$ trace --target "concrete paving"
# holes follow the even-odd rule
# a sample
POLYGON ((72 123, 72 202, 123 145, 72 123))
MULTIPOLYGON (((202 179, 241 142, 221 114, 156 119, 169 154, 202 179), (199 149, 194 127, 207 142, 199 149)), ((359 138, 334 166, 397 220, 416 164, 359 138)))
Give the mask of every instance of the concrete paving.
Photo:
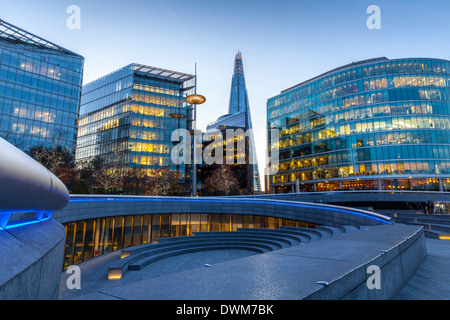
POLYGON ((428 256, 416 273, 395 298, 397 300, 450 300, 450 241, 440 240, 427 238, 426 241, 428 256))
MULTIPOLYGON (((258 254, 252 251, 240 250, 220 250, 216 251, 200 252, 185 254, 180 256, 170 257, 154 263, 140 271, 128 271, 120 281, 111 281, 107 279, 108 267, 113 261, 120 258, 120 251, 115 252, 90 260, 78 265, 81 270, 81 290, 74 289, 70 290, 66 286, 67 279, 70 275, 63 273, 61 279, 59 297, 60 300, 71 300, 75 299, 90 300, 116 299, 114 295, 106 293, 108 289, 121 288, 125 285, 129 285, 138 282, 193 269, 200 268, 205 268, 204 264, 215 265, 227 261, 238 259, 258 254)), ((117 299, 123 299, 118 297, 117 299)))
MULTIPOLYGON (((291 247, 263 254, 235 251, 199 252, 170 258, 159 261, 139 271, 129 271, 121 280, 113 281, 106 279, 108 265, 119 257, 119 252, 114 253, 88 261, 80 265, 82 272, 82 290, 68 290, 65 284, 67 276, 63 274, 61 281, 60 299, 100 300, 105 299, 159 300, 288 300, 310 298, 317 298, 317 292, 325 292, 326 298, 371 298, 366 291, 366 264, 375 262, 391 276, 383 277, 382 285, 385 289, 403 284, 403 276, 407 270, 406 265, 416 265, 415 257, 400 256, 406 244, 405 239, 418 232, 418 227, 394 225, 375 227, 346 235, 340 235, 316 242, 291 247), (322 291, 323 287, 318 281, 330 283, 329 290, 322 291), (213 267, 204 267, 205 263, 211 264, 213 267), (351 291, 351 297, 346 296, 351 291), (404 264, 401 259, 406 259, 404 264)), ((410 253, 416 252, 415 246, 410 253)))

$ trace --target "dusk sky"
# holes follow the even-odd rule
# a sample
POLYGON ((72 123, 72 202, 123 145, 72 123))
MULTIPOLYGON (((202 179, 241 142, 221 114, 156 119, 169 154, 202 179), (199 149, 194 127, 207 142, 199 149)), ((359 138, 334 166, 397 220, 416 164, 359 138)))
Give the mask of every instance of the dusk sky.
POLYGON ((227 112, 234 57, 239 49, 243 55, 244 67, 262 180, 265 165, 266 133, 266 100, 276 95, 282 90, 334 68, 356 61, 382 56, 390 58, 424 57, 450 59, 450 0, 345 0, 339 1, 267 0, 131 0, 127 1, 105 0, 0 0, 0 18, 19 27, 80 54, 85 57, 84 84, 133 62, 192 74, 197 62, 198 78, 198 92, 207 98, 207 102, 199 108, 197 128, 205 129, 208 124, 227 112), (381 10, 381 30, 369 30, 365 24, 370 15, 366 11, 370 5, 378 5, 381 10), (65 12, 70 5, 78 5, 81 11, 81 28, 73 30, 67 29, 66 22, 70 15, 65 12))

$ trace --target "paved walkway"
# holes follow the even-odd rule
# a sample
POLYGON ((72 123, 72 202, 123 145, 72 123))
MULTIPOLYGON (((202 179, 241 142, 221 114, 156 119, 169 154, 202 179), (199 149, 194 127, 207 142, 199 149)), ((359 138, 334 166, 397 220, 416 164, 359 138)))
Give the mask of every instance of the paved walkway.
POLYGON ((397 296, 395 300, 450 300, 450 241, 441 240, 426 238, 428 256, 417 272, 400 292, 397 296))
POLYGON ((257 254, 253 251, 239 250, 219 250, 217 251, 208 251, 191 253, 180 256, 175 256, 158 261, 140 271, 127 272, 124 277, 119 281, 111 281, 107 279, 108 267, 110 263, 120 257, 120 251, 113 252, 87 261, 78 265, 81 270, 81 290, 71 290, 67 289, 67 279, 70 275, 64 272, 62 273, 60 286, 59 297, 60 300, 100 300, 104 299, 108 300, 118 298, 104 293, 109 289, 120 287, 121 288, 134 283, 185 271, 197 268, 203 268, 206 263, 211 265, 255 255, 257 254))

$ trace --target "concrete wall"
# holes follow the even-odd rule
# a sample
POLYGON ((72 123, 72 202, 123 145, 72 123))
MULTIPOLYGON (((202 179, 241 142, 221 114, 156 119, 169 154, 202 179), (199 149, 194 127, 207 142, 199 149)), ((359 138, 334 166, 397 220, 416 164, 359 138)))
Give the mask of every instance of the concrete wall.
POLYGON ((65 230, 63 226, 54 220, 50 219, 42 222, 0 231, 0 300, 42 300, 57 299, 63 260, 65 235, 65 230))
POLYGON ((350 300, 388 300, 394 298, 403 287, 415 273, 425 259, 427 254, 424 232, 421 227, 395 225, 380 229, 375 233, 359 233, 347 238, 360 242, 360 247, 361 255, 376 243, 384 246, 387 244, 392 245, 391 249, 384 250, 358 267, 351 270, 332 282, 327 286, 305 297, 305 299, 312 300, 333 300, 337 299, 350 300), (373 274, 367 273, 368 267, 373 265, 377 266, 381 269, 380 273, 381 285, 380 289, 369 289, 367 285, 368 278, 373 274))
POLYGON ((392 219, 372 212, 350 208, 319 204, 267 199, 235 198, 223 198, 205 197, 201 198, 171 197, 151 197, 89 196, 71 196, 69 203, 63 210, 54 211, 52 217, 64 224, 69 222, 109 217, 146 214, 185 213, 198 213, 211 214, 215 213, 226 214, 237 214, 258 215, 283 218, 330 226, 354 225, 352 226, 389 224, 392 219))

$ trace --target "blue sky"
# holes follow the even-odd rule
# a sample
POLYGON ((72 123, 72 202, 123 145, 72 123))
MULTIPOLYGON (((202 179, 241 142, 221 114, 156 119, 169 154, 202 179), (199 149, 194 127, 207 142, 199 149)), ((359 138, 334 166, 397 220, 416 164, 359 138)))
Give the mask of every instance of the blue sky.
POLYGON ((266 114, 266 101, 282 90, 334 68, 355 61, 382 56, 390 58, 415 57, 426 57, 450 59, 450 1, 444 0, 325 0, 321 1, 285 0, 130 0, 126 1, 108 0, 0 0, 0 18, 33 33, 78 53, 85 57, 84 83, 88 82, 133 62, 189 73, 193 73, 196 62, 198 71, 198 92, 206 96, 207 102, 199 108, 198 128, 205 129, 206 125, 227 112, 234 56, 238 50, 242 51, 250 105, 252 114, 261 173, 264 167, 266 114), (69 15, 66 11, 69 5, 79 5, 81 12, 81 30, 70 30, 65 26, 69 15), (365 24, 370 15, 365 12, 370 5, 378 5, 381 10, 381 30, 369 30, 365 24))

